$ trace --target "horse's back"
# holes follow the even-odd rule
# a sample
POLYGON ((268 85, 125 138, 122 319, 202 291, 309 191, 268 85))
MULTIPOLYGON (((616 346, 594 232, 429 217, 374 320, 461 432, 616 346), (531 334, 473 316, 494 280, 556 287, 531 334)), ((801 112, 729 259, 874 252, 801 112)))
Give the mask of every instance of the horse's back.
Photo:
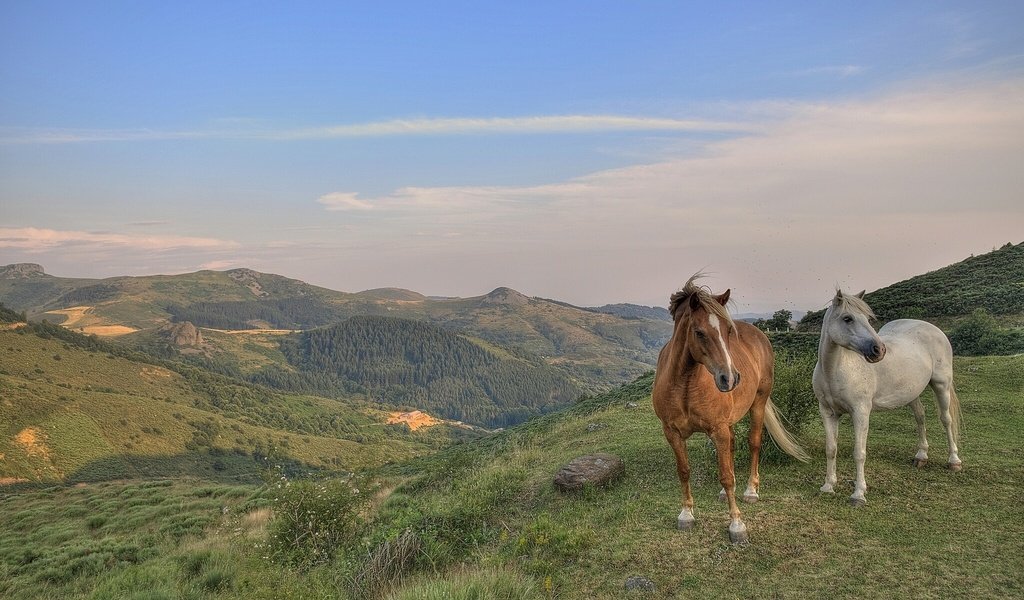
POLYGON ((886 357, 873 366, 880 375, 880 388, 875 399, 876 405, 886 408, 904 405, 899 396, 909 395, 916 398, 929 383, 937 381, 947 382, 952 379, 952 351, 948 338, 938 327, 925 321, 910 319, 900 319, 888 323, 877 332, 887 348, 886 357), (901 392, 904 387, 908 389, 901 392))
POLYGON ((878 331, 878 335, 891 351, 893 343, 898 348, 906 348, 907 352, 926 354, 934 359, 938 359, 944 362, 951 362, 952 356, 952 349, 949 341, 944 332, 936 326, 928 322, 914 319, 900 319, 889 322, 878 331))

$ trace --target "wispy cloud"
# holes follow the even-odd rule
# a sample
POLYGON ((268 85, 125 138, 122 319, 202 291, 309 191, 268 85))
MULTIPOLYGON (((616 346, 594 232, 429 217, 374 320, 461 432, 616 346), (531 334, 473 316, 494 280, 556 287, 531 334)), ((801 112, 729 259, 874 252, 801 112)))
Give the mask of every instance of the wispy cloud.
MULTIPOLYGON (((919 272, 922 261, 933 268, 952 262, 988 243, 1019 242, 1024 226, 1019 165, 1024 161, 1024 81, 950 88, 919 86, 873 98, 830 103, 770 103, 750 105, 748 114, 760 116, 756 135, 740 135, 712 142, 695 155, 609 170, 541 186, 404 187, 382 197, 358 197, 358 202, 374 207, 372 220, 361 220, 348 239, 384 260, 396 248, 404 249, 386 268, 375 262, 373 270, 390 272, 396 280, 436 290, 440 264, 456 279, 487 280, 499 266, 507 281, 546 281, 558 298, 598 297, 615 280, 625 293, 661 282, 666 292, 695 270, 708 264, 772 297, 800 300, 815 299, 815 285, 826 293, 837 282, 860 288, 882 285, 919 272)), ((353 192, 339 191, 338 198, 357 199, 353 192)))
POLYGON ((447 135, 583 133, 595 132, 652 131, 685 133, 690 132, 734 132, 749 131, 751 124, 725 121, 613 115, 556 115, 550 116, 495 117, 491 118, 429 118, 401 119, 289 129, 274 129, 261 126, 246 128, 244 122, 233 128, 184 131, 165 131, 149 129, 42 129, 0 128, 0 144, 65 144, 69 143, 166 141, 198 139, 242 139, 288 141, 398 136, 447 135))
POLYGON ((364 211, 373 209, 373 203, 358 199, 357 193, 339 192, 324 195, 318 198, 318 202, 326 207, 327 210, 338 211, 364 211))
POLYGON ((790 75, 799 76, 823 76, 845 78, 862 74, 866 71, 866 67, 859 65, 845 64, 847 65, 831 65, 814 67, 791 72, 790 75))
POLYGON ((183 249, 220 250, 239 247, 236 242, 211 238, 167 235, 148 235, 101 232, 91 232, 27 227, 25 228, 0 228, 0 248, 9 248, 27 251, 45 251, 63 248, 120 249, 131 249, 155 252, 160 252, 183 249))

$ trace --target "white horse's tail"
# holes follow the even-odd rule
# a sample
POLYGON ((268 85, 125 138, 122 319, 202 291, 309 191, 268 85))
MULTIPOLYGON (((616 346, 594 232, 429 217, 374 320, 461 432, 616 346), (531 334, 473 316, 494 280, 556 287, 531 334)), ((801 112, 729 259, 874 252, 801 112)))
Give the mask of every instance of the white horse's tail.
POLYGON ((949 389, 949 399, 950 429, 955 443, 959 444, 959 438, 962 426, 960 403, 952 382, 950 382, 949 389))
POLYGON ((785 428, 782 423, 774 405, 769 397, 765 407, 765 416, 764 423, 770 435, 777 445, 787 454, 803 462, 807 462, 810 458, 805 451, 785 428))

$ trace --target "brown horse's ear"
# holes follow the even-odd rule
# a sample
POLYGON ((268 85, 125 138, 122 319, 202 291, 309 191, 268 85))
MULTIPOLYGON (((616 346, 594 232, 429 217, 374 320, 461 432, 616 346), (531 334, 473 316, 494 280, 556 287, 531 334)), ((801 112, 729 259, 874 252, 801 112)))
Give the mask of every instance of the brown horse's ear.
POLYGON ((866 290, 863 290, 855 296, 858 298, 863 300, 865 295, 866 290))
POLYGON ((731 288, 730 288, 720 295, 715 297, 715 299, 720 305, 725 306, 729 299, 731 292, 731 288))
POLYGON ((696 310, 700 307, 700 298, 698 292, 690 293, 689 302, 691 311, 696 310))

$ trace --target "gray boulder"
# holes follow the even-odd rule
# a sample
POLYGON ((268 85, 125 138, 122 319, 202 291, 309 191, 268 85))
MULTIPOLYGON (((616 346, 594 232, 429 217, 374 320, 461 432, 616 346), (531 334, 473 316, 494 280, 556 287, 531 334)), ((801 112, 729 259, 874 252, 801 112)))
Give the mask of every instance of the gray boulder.
POLYGON ((599 486, 605 486, 617 480, 624 472, 624 463, 619 457, 605 453, 596 453, 575 458, 560 469, 554 477, 554 484, 556 488, 563 492, 577 491, 588 485, 599 486))

